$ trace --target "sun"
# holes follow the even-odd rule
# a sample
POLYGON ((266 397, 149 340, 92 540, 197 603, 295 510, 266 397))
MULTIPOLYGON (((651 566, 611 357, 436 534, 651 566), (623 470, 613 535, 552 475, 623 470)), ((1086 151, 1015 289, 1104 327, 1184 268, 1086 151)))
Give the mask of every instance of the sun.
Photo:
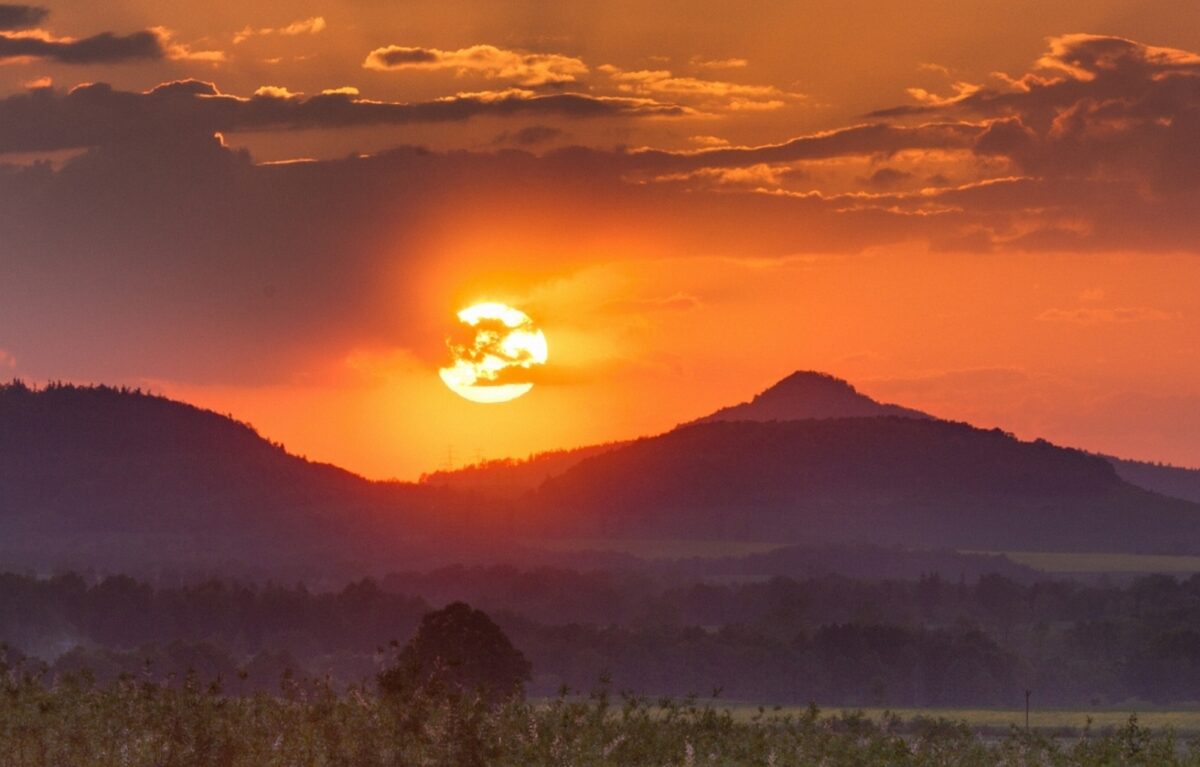
POLYGON ((548 346, 543 333, 524 312, 501 303, 483 301, 457 312, 458 325, 446 341, 451 361, 448 366, 440 368, 439 375, 448 388, 468 400, 481 403, 499 403, 516 399, 532 389, 532 370, 548 361, 548 346))

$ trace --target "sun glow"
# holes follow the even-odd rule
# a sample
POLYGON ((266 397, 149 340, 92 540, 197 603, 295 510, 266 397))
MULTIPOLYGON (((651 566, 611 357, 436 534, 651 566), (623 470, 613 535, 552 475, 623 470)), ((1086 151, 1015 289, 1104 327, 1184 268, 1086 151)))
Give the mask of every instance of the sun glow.
POLYGON ((452 363, 439 369, 439 375, 448 388, 468 400, 481 403, 498 403, 512 400, 525 394, 533 387, 531 370, 545 363, 548 357, 548 348, 544 333, 535 327, 530 317, 520 310, 495 302, 482 302, 461 310, 457 315, 459 325, 446 341, 452 363))

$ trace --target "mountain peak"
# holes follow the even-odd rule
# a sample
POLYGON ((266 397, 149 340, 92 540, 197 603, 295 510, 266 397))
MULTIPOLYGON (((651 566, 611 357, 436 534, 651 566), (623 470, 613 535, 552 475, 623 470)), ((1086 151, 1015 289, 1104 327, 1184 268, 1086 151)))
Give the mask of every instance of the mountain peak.
POLYGON ((796 370, 756 396, 754 401, 782 396, 792 396, 796 394, 841 395, 864 398, 853 385, 846 381, 824 372, 809 370, 796 370))
POLYGON ((746 402, 721 409, 698 422, 747 420, 752 421, 780 421, 833 418, 896 416, 915 418, 929 418, 928 414, 896 405, 881 403, 861 393, 847 381, 822 372, 797 370, 746 402))

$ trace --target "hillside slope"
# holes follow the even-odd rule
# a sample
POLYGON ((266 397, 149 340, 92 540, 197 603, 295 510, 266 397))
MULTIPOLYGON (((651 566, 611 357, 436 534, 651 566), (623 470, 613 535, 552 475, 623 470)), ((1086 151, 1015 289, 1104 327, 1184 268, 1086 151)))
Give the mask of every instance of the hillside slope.
POLYGON ((1200 503, 1200 470, 1117 458, 1105 456, 1113 465, 1118 475, 1127 482, 1161 494, 1190 501, 1196 503, 1200 503))
POLYGON ((1200 552, 1200 506, 1155 494, 1123 482, 1105 459, 1041 442, 1022 442, 998 430, 987 431, 956 423, 900 417, 765 422, 717 422, 687 426, 589 458, 544 484, 528 498, 546 529, 566 535, 754 540, 802 543, 848 542, 995 550, 1200 552))
MULTIPOLYGON (((830 375, 814 371, 795 371, 746 402, 723 408, 692 422, 802 420, 810 419, 894 416, 928 419, 932 417, 916 410, 878 402, 859 392, 849 383, 830 375)), ((629 445, 629 440, 542 453, 523 460, 495 460, 451 470, 441 470, 422 476, 422 483, 482 493, 496 498, 514 498, 541 485, 545 480, 562 473, 587 458, 629 445)))
POLYGON ((372 559, 391 542, 399 553, 410 534, 425 532, 434 523, 452 524, 456 519, 454 499, 435 489, 397 483, 374 483, 331 465, 309 462, 260 437, 251 427, 224 416, 160 397, 106 387, 51 386, 41 391, 14 384, 0 387, 0 558, 33 566, 74 564, 128 569, 136 565, 203 566, 239 563, 267 568, 284 563, 315 564, 372 559))

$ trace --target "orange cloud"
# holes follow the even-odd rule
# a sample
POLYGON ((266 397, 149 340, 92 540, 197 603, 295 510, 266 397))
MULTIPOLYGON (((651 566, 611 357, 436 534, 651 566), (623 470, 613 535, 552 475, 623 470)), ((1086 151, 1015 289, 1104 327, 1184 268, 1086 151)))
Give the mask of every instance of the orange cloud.
POLYGON ((749 63, 747 59, 743 58, 707 59, 699 57, 693 57, 690 63, 695 66, 706 69, 738 69, 747 67, 749 63))
POLYGON ((455 50, 391 45, 371 51, 362 65, 366 68, 379 71, 453 71, 460 77, 472 74, 491 79, 506 79, 528 86, 570 82, 588 73, 588 67, 578 58, 558 54, 532 53, 503 49, 490 45, 477 45, 455 50))
POLYGON ((174 32, 166 27, 159 26, 151 29, 159 38, 160 44, 166 58, 175 61, 205 62, 212 64, 223 63, 227 61, 227 55, 224 51, 216 50, 195 50, 191 44, 178 43, 174 38, 174 32))
POLYGON ((315 35, 327 29, 325 18, 318 16, 305 19, 295 21, 283 27, 275 28, 260 28, 256 29, 248 26, 234 35, 233 40, 234 44, 239 44, 252 37, 277 35, 284 36, 315 35))
POLYGON ((1051 322, 1062 322, 1083 325, 1092 325, 1170 320, 1177 317, 1165 311, 1149 307, 1126 307, 1110 308, 1080 307, 1071 309, 1048 308, 1038 316, 1037 320, 1051 322))
POLYGON ((598 68, 607 74, 617 85, 620 91, 645 95, 667 95, 675 97, 692 98, 707 102, 722 102, 726 108, 748 110, 773 110, 784 106, 786 101, 802 98, 800 94, 788 93, 772 85, 753 85, 675 75, 667 70, 643 70, 627 71, 612 65, 604 65, 598 68))

